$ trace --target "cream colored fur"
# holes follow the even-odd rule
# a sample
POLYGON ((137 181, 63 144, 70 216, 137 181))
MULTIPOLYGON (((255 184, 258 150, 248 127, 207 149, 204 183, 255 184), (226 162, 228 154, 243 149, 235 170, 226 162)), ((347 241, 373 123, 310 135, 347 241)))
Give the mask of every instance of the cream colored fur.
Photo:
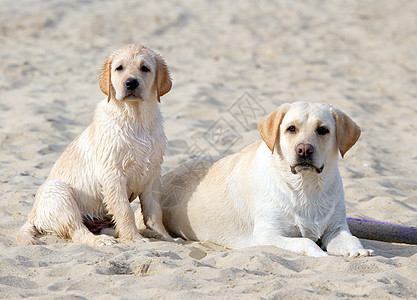
POLYGON ((141 225, 144 217, 148 226, 170 239, 162 223, 161 209, 159 205, 160 170, 166 145, 166 138, 163 127, 163 118, 158 107, 159 98, 171 89, 171 81, 167 66, 162 58, 151 49, 138 45, 129 45, 116 51, 106 60, 100 78, 100 88, 109 97, 98 104, 92 124, 78 137, 72 142, 56 162, 47 180, 38 190, 33 208, 26 222, 17 234, 17 240, 23 244, 37 244, 41 242, 35 237, 39 233, 55 233, 62 237, 94 247, 116 243, 116 238, 104 234, 93 235, 83 223, 83 217, 92 220, 101 219, 109 214, 113 217, 118 235, 122 241, 136 241, 142 239, 135 223, 135 215, 129 203, 139 195, 141 206, 137 213, 136 224, 141 225), (132 90, 128 89, 126 83, 128 79, 138 80, 139 86, 132 90))
POLYGON ((347 115, 329 105, 303 102, 282 105, 258 125, 263 141, 253 143, 238 153, 222 158, 214 162, 207 158, 191 160, 181 165, 164 175, 162 180, 161 201, 166 229, 172 234, 187 239, 203 241, 207 240, 232 248, 239 248, 260 245, 270 245, 310 256, 321 257, 331 254, 355 257, 371 255, 373 251, 364 249, 359 240, 350 234, 346 220, 343 186, 337 165, 338 152, 344 155, 360 136, 360 129, 347 115), (301 143, 311 144, 315 150, 310 161, 302 163, 295 149, 301 143), (315 243, 320 240, 327 253, 315 243))

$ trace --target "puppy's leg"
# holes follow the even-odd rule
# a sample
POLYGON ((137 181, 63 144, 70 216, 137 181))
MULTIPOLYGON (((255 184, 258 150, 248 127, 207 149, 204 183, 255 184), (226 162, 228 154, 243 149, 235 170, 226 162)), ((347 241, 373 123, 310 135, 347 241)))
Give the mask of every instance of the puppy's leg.
POLYGON ((341 255, 347 257, 357 257, 370 256, 373 254, 373 250, 368 249, 364 249, 359 239, 352 235, 347 228, 346 224, 346 228, 338 230, 334 232, 324 236, 322 239, 323 244, 326 248, 329 253, 337 255, 341 255))
MULTIPOLYGON (((35 204, 28 221, 22 228, 17 239, 20 241, 20 237, 35 233, 35 230, 42 233, 55 233, 64 238, 71 238, 73 242, 83 243, 92 247, 98 247, 104 245, 114 244, 117 241, 112 237, 105 235, 94 236, 83 223, 81 213, 76 203, 72 189, 68 185, 61 181, 55 180, 49 180, 40 188, 36 196, 35 204)), ((33 240, 25 239, 29 243, 33 243, 33 240)))
POLYGON ((142 211, 142 203, 139 197, 140 204, 138 208, 137 209, 134 214, 135 216, 135 222, 136 226, 139 231, 142 230, 146 230, 147 228, 147 226, 146 226, 142 211))
POLYGON ((149 182, 145 188, 143 192, 139 197, 141 204, 141 208, 138 208, 135 214, 136 223, 137 227, 141 226, 142 219, 144 220, 146 225, 151 229, 157 232, 162 235, 164 240, 169 241, 175 241, 168 233, 165 228, 163 224, 162 217, 162 209, 159 202, 160 196, 160 189, 161 183, 159 177, 149 182))
POLYGON ((147 241, 140 234, 135 224, 135 217, 128 198, 126 188, 126 181, 121 175, 118 179, 114 180, 110 180, 103 185, 103 189, 105 196, 103 202, 105 203, 107 210, 109 214, 113 215, 113 219, 116 225, 116 230, 121 240, 125 242, 140 241, 147 241))
POLYGON ((27 244, 27 245, 31 244, 35 245, 38 244, 43 244, 36 236, 40 233, 39 232, 33 224, 31 220, 28 220, 20 229, 17 235, 17 241, 21 244, 27 244))

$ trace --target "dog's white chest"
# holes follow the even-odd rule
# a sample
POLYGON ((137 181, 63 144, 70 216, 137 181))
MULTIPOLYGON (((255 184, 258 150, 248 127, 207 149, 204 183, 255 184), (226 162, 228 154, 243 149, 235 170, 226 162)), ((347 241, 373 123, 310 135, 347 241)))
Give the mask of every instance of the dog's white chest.
POLYGON ((322 236, 324 230, 324 226, 325 222, 322 221, 324 220, 312 220, 297 216, 295 216, 294 220, 299 233, 302 237, 305 237, 311 239, 311 240, 316 241, 322 236))
POLYGON ((293 208, 292 216, 294 225, 301 236, 316 241, 321 238, 334 211, 334 202, 329 200, 327 196, 315 197, 310 196, 309 198, 303 199, 298 199, 299 206, 293 208))

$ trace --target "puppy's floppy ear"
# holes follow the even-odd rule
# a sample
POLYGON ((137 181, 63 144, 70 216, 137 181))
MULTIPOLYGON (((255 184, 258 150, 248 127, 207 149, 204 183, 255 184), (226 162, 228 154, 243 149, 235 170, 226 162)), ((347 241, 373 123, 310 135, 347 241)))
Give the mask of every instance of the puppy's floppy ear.
POLYGON ((282 121, 285 115, 289 108, 289 104, 284 104, 270 114, 262 121, 258 125, 258 129, 263 140, 266 144, 273 154, 274 150, 274 146, 279 138, 279 128, 282 121))
POLYGON ((169 71, 167 66, 163 58, 158 54, 156 54, 155 57, 157 67, 155 80, 156 82, 156 87, 157 99, 159 103, 160 101, 160 96, 162 96, 169 92, 172 86, 172 82, 171 80, 169 71))
POLYGON ((344 113, 336 108, 332 108, 332 113, 335 120, 336 128, 336 141, 340 152, 343 159, 345 153, 353 146, 360 137, 361 131, 358 125, 344 113))
POLYGON ((103 66, 102 69, 100 76, 99 81, 100 88, 103 93, 108 96, 108 102, 110 101, 111 95, 112 84, 111 83, 111 70, 112 58, 108 57, 103 66))

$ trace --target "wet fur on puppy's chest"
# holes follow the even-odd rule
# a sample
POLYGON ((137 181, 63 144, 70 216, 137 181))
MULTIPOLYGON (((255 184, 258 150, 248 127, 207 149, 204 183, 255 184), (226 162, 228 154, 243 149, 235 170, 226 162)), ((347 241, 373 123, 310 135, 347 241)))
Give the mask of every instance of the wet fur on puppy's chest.
POLYGON ((142 191, 147 182, 146 178, 151 174, 154 174, 158 169, 158 172, 163 159, 163 155, 165 147, 165 137, 162 133, 155 137, 153 137, 148 134, 143 133, 139 133, 128 141, 127 142, 127 150, 123 157, 121 164, 122 171, 128 180, 127 184, 128 188, 128 192, 139 193, 142 191))

